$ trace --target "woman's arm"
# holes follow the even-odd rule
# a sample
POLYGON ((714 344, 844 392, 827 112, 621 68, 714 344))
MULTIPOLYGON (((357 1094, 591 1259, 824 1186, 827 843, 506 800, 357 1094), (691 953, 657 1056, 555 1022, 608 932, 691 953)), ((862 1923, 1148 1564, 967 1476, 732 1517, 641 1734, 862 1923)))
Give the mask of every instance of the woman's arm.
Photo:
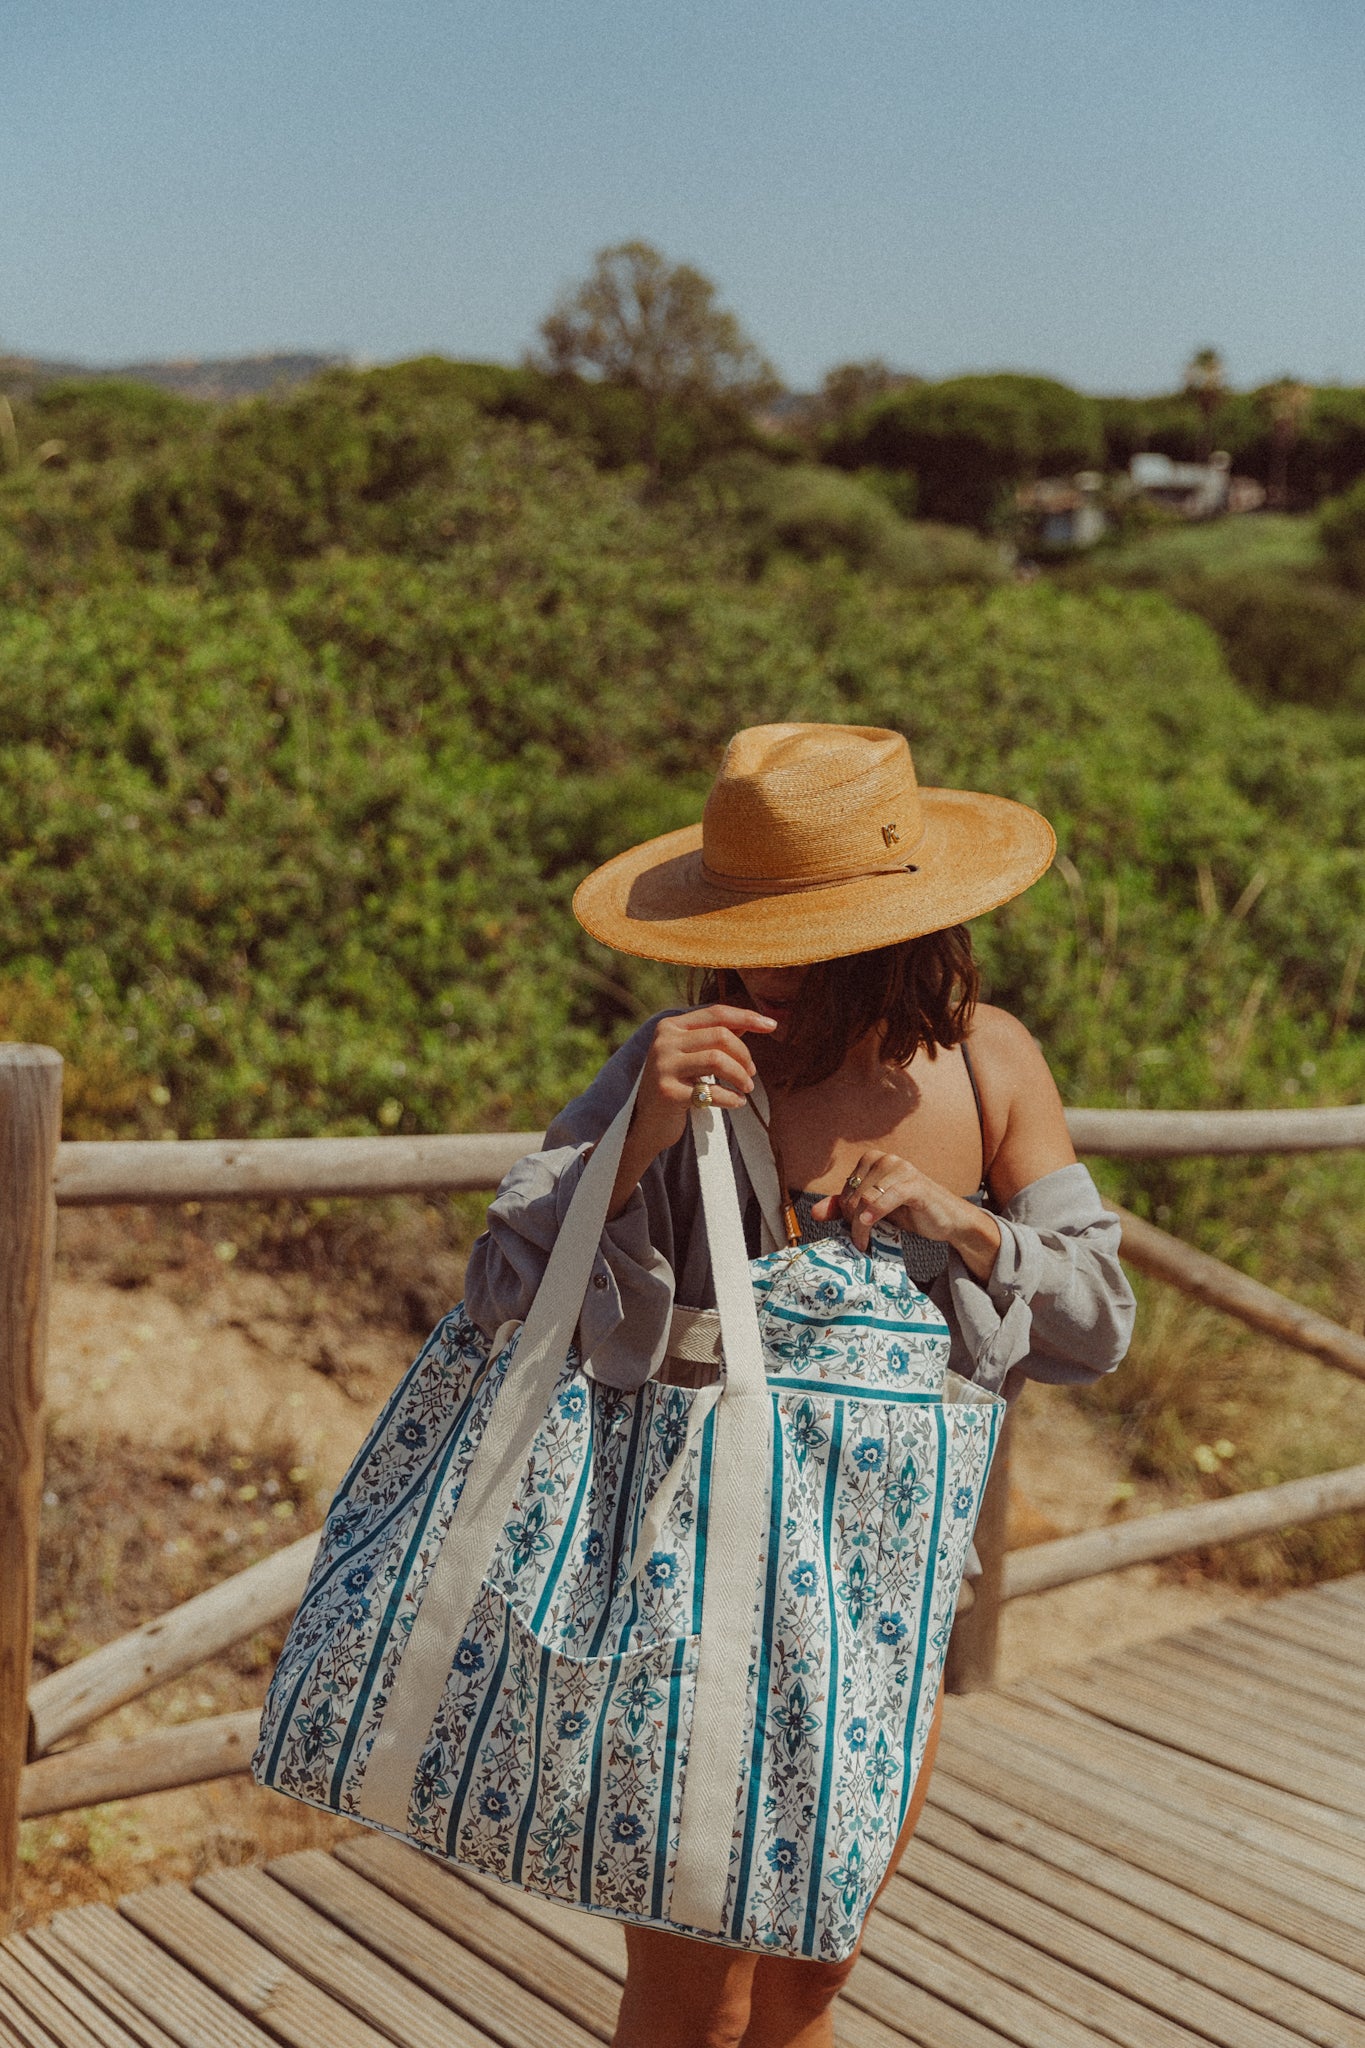
POLYGON ((943 1303, 979 1381, 998 1386, 1015 1366, 1028 1377, 1076 1381, 1093 1379, 1121 1362, 1131 1336, 1136 1304, 1118 1259, 1119 1229, 1071 1144, 1060 1094, 1041 1051, 1024 1026, 1005 1011, 981 1005, 970 1042, 982 1097, 988 1182, 999 1213, 994 1215, 944 1189, 906 1161, 884 1154, 866 1154, 855 1170, 866 1179, 856 1193, 830 1197, 813 1212, 822 1219, 841 1211, 864 1249, 874 1222, 887 1218, 897 1226, 949 1244, 952 1254, 943 1303))

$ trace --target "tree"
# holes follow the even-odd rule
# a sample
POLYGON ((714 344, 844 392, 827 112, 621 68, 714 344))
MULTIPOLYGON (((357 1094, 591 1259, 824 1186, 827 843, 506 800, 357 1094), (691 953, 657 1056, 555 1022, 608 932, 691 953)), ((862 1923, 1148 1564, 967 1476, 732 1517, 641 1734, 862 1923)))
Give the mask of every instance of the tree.
POLYGON ((554 373, 584 375, 637 390, 645 403, 649 466, 657 474, 666 412, 670 407, 747 411, 776 395, 781 386, 774 371, 732 313, 718 303, 715 283, 690 265, 671 265, 654 246, 636 239, 599 251, 588 279, 562 296, 541 325, 545 367, 554 373))
POLYGON ((841 466, 913 473, 918 483, 918 510, 923 517, 989 529, 1016 484, 1043 475, 1067 474, 1096 466, 1103 449, 1099 408, 1094 400, 1052 379, 1012 373, 965 376, 892 393, 855 416, 830 442, 830 459, 841 466))
POLYGON ((1203 456, 1207 462, 1213 447, 1213 418, 1224 398, 1227 388, 1225 364, 1216 348, 1206 346, 1199 349, 1190 358, 1184 373, 1183 388, 1199 407, 1204 421, 1203 456))
POLYGON ((1309 386, 1289 376, 1283 376, 1265 389, 1264 402, 1269 419, 1273 456, 1269 499, 1277 509, 1285 510, 1289 502, 1289 468, 1290 456, 1301 435, 1313 402, 1313 392, 1309 386))

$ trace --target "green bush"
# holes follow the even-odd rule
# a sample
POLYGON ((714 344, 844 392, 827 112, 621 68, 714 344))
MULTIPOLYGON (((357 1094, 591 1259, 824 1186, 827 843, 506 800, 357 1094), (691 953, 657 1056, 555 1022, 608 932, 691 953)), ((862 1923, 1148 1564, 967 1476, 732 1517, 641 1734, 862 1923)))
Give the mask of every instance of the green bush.
POLYGON ((1318 533, 1324 555, 1339 581, 1354 591, 1365 592, 1365 477, 1353 489, 1332 500, 1322 508, 1318 521, 1318 533))
POLYGON ((1229 575, 1186 578, 1167 587, 1172 599, 1206 620, 1219 635, 1233 676, 1264 699, 1304 703, 1328 710, 1349 707, 1365 712, 1365 607, 1341 590, 1288 573, 1260 573, 1249 570, 1229 575))
POLYGON ((1102 456, 1100 415, 1094 401, 1052 379, 1011 374, 963 377, 897 392, 875 402, 837 433, 829 447, 830 458, 845 468, 873 467, 915 475, 919 509, 927 518, 987 528, 1000 509, 1009 487, 1026 478, 1093 467, 1102 456))
POLYGON ((98 462, 142 454, 173 439, 186 438, 199 427, 208 408, 153 386, 122 379, 98 379, 89 381, 52 383, 16 408, 16 423, 25 453, 33 453, 43 444, 55 441, 69 460, 98 462))
POLYGON ((870 471, 853 477, 832 469, 805 464, 782 466, 752 454, 739 454, 708 465, 698 478, 693 500, 702 508, 717 511, 746 536, 755 568, 783 549, 811 562, 834 558, 906 589, 960 583, 984 586, 1000 581, 1005 569, 1000 550, 958 527, 907 520, 896 510, 889 492, 874 485, 870 471))

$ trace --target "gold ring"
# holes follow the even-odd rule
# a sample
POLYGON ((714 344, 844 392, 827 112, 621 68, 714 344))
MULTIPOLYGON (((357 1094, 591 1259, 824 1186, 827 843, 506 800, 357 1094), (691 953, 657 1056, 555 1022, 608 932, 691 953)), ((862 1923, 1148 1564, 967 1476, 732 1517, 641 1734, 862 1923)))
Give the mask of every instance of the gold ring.
POLYGON ((872 1183, 874 1190, 878 1192, 886 1192, 886 1184, 872 1183))
POLYGON ((849 1175, 845 1183, 843 1193, 855 1194, 862 1184, 864 1177, 855 1172, 849 1175))
POLYGON ((697 1107, 711 1107, 713 1102, 711 1086, 715 1079, 714 1075, 702 1075, 694 1086, 691 1098, 692 1104, 697 1107))

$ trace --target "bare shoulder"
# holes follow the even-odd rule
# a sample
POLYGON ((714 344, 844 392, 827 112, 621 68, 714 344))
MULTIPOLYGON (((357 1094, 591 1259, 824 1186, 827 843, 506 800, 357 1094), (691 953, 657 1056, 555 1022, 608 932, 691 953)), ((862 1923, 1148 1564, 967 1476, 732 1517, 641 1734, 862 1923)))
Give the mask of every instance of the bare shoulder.
POLYGON ((1075 1161, 1060 1094, 1042 1049, 1024 1024, 1009 1012, 985 1003, 976 1006, 968 1043, 983 1102, 991 1158, 989 1181, 997 1200, 1006 1201, 1036 1178, 1075 1161))
POLYGON ((991 1004, 978 1003, 974 1010, 969 1040, 974 1060, 988 1063, 1003 1075, 1016 1075, 1028 1079, 1035 1079, 1040 1071, 1048 1072, 1047 1062, 1037 1041, 1022 1022, 1010 1012, 991 1004))

